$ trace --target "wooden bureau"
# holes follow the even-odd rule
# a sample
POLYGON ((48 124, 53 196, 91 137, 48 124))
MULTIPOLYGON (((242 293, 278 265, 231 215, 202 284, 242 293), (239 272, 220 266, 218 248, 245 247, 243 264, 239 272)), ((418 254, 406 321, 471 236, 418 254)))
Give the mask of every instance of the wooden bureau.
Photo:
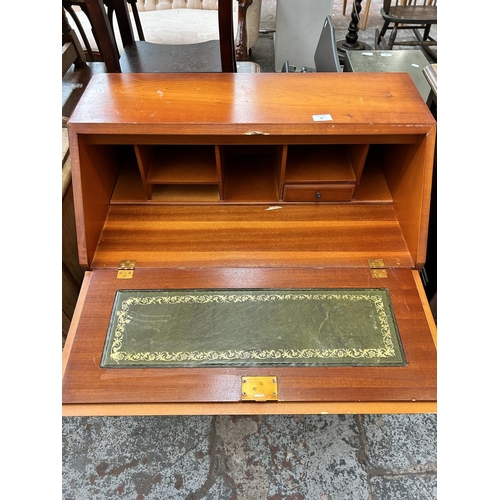
POLYGON ((436 410, 436 362, 435 327, 418 274, 425 261, 436 123, 409 76, 403 73, 191 74, 106 74, 94 76, 68 123, 79 259, 86 274, 63 354, 63 415, 314 413, 380 413, 427 412, 436 410), (104 369, 99 366, 116 291, 122 289, 226 289, 381 288, 389 290, 408 365, 397 367, 237 367, 104 369), (242 377, 273 376, 279 383, 279 401, 256 402, 242 401, 242 377), (128 280, 117 277, 120 266, 125 274, 134 275, 128 280))

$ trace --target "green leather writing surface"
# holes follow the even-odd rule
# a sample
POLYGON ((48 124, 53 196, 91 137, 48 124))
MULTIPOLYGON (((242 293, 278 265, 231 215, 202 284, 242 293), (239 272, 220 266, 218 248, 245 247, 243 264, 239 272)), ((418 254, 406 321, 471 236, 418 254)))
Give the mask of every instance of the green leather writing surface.
POLYGON ((405 364, 405 358, 388 291, 381 289, 294 289, 283 290, 119 290, 116 295, 101 363, 102 367, 125 367, 262 366, 349 366, 400 366, 405 364))

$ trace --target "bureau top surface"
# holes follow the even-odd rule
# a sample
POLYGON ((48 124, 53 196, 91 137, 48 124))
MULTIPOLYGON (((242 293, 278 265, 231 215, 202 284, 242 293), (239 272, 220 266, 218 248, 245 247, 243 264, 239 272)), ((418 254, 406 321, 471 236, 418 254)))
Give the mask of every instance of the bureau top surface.
POLYGON ((404 73, 261 73, 255 74, 213 73, 155 74, 98 74, 93 77, 69 121, 69 127, 77 133, 164 134, 250 135, 254 134, 275 135, 301 134, 305 135, 356 134, 424 134, 435 125, 435 121, 408 74, 404 73))

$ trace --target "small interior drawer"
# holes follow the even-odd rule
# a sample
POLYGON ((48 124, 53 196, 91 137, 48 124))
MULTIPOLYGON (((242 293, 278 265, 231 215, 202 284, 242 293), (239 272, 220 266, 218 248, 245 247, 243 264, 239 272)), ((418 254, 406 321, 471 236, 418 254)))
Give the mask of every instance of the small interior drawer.
POLYGON ((283 201, 294 202, 324 202, 347 201, 351 200, 354 192, 355 184, 351 183, 343 183, 339 184, 317 184, 313 185, 309 184, 305 185, 289 184, 284 186, 284 190, 283 201))

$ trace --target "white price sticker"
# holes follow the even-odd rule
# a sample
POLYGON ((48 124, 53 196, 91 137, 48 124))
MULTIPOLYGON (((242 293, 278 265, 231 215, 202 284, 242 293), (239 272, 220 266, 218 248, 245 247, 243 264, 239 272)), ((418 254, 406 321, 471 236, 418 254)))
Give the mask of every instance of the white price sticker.
POLYGON ((318 115, 313 115, 313 120, 316 121, 333 121, 333 119, 331 115, 329 114, 322 114, 318 115))

